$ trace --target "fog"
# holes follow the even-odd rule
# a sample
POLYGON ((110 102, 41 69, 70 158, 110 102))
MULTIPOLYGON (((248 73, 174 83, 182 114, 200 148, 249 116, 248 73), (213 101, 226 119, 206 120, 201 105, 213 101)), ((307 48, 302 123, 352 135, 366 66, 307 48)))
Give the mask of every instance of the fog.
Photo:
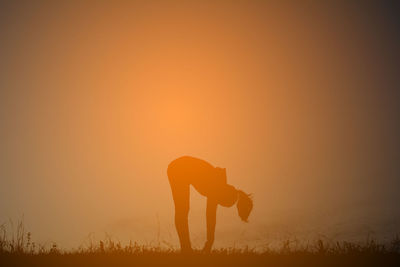
MULTIPOLYGON (((350 3, 272 2, 251 1, 186 3, 137 2, 83 3, 22 2, 2 2, 0 8, 0 180, 0 222, 10 227, 22 218, 26 228, 39 243, 57 242, 61 247, 75 247, 108 236, 121 241, 135 240, 141 243, 177 246, 178 242, 173 223, 174 206, 166 174, 168 163, 181 155, 191 155, 227 169, 228 183, 254 195, 254 209, 247 224, 240 221, 235 208, 218 208, 216 246, 262 246, 290 238, 308 239, 321 238, 364 241, 368 236, 386 240, 399 232, 399 123, 399 20, 392 6, 350 3)), ((192 189, 191 199, 190 228, 194 245, 200 247, 205 240, 205 199, 192 189)))

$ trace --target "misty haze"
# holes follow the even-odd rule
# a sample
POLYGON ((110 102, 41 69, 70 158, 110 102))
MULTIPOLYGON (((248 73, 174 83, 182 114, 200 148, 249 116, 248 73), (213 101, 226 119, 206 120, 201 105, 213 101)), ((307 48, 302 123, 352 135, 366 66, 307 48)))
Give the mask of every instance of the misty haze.
MULTIPOLYGON (((399 18, 392 4, 344 2, 266 1, 210 2, 184 3, 147 1, 87 2, 4 1, 0 5, 0 186, 0 225, 11 233, 20 219, 35 242, 68 250, 107 238, 126 244, 130 241, 179 250, 179 241, 174 222, 174 203, 166 170, 171 161, 185 155, 203 159, 226 170, 227 183, 251 195, 254 205, 247 224, 239 218, 237 208, 218 207, 214 249, 250 247, 260 251, 267 247, 280 247, 284 240, 316 240, 360 242, 371 238, 386 245, 400 232, 399 190, 400 186, 399 61, 399 18)), ((189 225, 193 249, 201 249, 206 239, 206 199, 191 186, 189 225)))

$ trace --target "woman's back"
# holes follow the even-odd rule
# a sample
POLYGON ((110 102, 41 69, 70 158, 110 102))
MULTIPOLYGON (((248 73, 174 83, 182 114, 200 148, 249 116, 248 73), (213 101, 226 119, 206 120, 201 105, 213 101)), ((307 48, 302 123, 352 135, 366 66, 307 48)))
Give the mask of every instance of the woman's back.
POLYGON ((188 156, 184 156, 174 160, 169 164, 167 172, 170 179, 174 179, 174 181, 179 183, 190 184, 201 194, 205 196, 209 196, 214 195, 216 190, 222 185, 226 184, 226 174, 225 169, 216 168, 209 163, 203 160, 196 158, 188 156))

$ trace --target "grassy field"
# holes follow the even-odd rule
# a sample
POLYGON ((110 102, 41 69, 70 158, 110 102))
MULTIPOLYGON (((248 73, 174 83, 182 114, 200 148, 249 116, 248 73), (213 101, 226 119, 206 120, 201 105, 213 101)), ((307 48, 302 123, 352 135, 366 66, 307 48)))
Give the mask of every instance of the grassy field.
POLYGON ((46 247, 32 242, 30 233, 25 231, 22 224, 18 224, 16 231, 13 235, 7 235, 4 229, 0 232, 0 266, 127 266, 209 266, 400 266, 400 238, 397 237, 387 244, 380 244, 371 238, 362 243, 336 242, 336 243, 320 240, 302 245, 288 241, 283 242, 279 248, 256 251, 250 248, 240 249, 229 248, 214 250, 209 254, 205 254, 200 251, 195 251, 191 254, 184 255, 171 248, 148 246, 144 246, 133 242, 123 245, 110 239, 89 244, 81 248, 69 250, 60 250, 56 244, 46 247))

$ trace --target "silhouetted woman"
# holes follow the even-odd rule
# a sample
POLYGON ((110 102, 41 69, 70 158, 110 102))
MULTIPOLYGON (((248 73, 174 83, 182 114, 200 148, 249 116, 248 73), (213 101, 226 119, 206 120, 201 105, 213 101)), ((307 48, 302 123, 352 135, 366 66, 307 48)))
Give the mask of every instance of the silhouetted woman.
POLYGON ((207 206, 206 210, 207 226, 207 240, 203 250, 209 252, 213 244, 216 221, 216 216, 217 204, 226 207, 230 207, 237 203, 238 214, 241 219, 246 222, 253 207, 253 202, 249 195, 240 190, 235 189, 233 186, 227 184, 226 169, 224 168, 215 167, 203 160, 187 156, 183 156, 171 162, 168 167, 167 171, 168 177, 172 191, 175 207, 175 224, 179 238, 182 252, 187 252, 192 250, 190 240, 188 222, 189 205, 190 195, 190 184, 202 195, 207 197, 207 206))

